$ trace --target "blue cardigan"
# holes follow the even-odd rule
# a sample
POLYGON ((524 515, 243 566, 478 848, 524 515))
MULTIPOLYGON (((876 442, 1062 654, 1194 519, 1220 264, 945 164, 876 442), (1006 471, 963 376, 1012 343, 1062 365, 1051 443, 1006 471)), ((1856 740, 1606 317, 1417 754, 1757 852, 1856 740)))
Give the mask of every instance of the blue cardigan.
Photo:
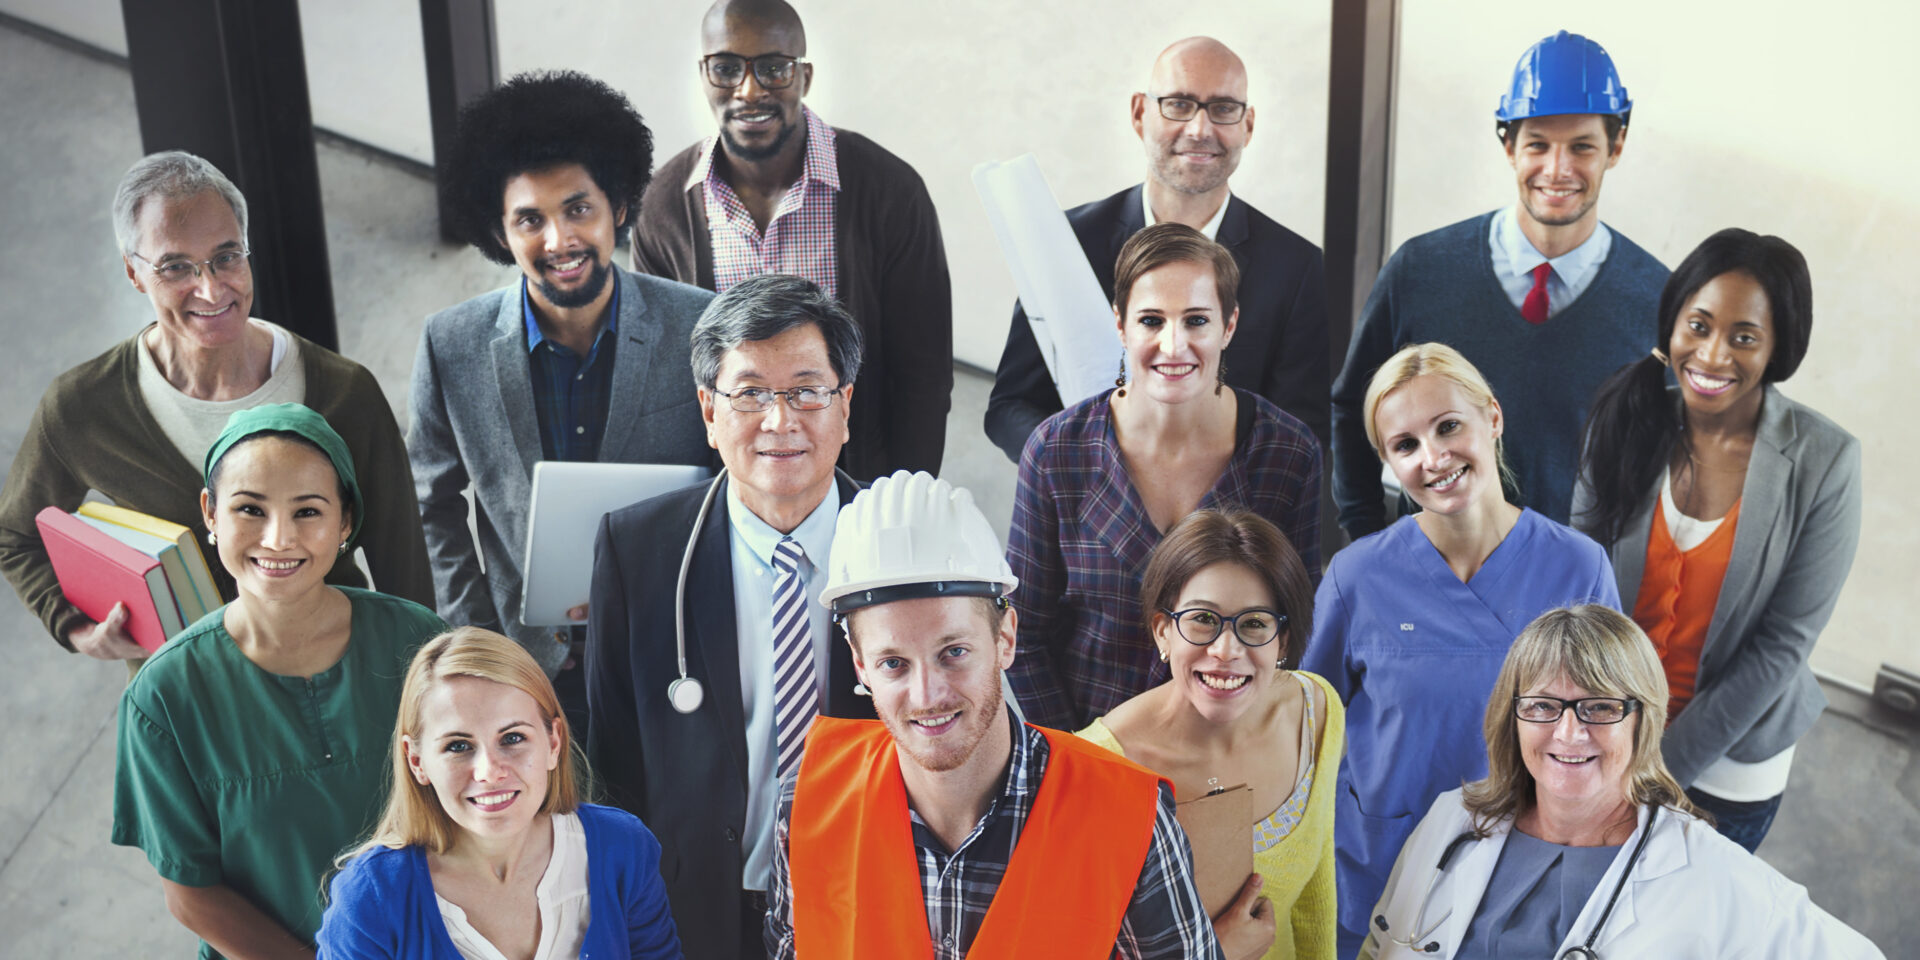
MULTIPOLYGON (((462 960, 442 921, 423 848, 408 847, 400 849, 377 848, 354 859, 332 880, 329 901, 318 936, 320 958, 430 958, 434 960, 462 960)), ((589 854, 590 916, 580 960, 623 958, 678 960, 681 950, 659 872, 660 844, 636 816, 614 808, 586 804, 577 809, 589 854)))

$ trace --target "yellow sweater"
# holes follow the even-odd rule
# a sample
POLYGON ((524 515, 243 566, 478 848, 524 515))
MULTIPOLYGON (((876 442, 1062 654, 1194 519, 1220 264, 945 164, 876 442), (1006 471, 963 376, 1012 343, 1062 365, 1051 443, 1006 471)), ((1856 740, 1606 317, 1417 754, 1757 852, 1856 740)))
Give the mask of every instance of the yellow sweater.
MULTIPOLYGON (((1310 672, 1298 671, 1321 690, 1328 714, 1319 744, 1315 747, 1313 780, 1303 818, 1280 843, 1254 854, 1254 868, 1265 879, 1261 894, 1271 901, 1281 922, 1277 923, 1275 942, 1263 960, 1335 960, 1337 916, 1334 871, 1334 799, 1338 769, 1344 750, 1344 709, 1338 696, 1324 679, 1310 672)), ((1077 734, 1124 756, 1124 750, 1100 718, 1077 734)), ((1249 824, 1250 843, 1254 824, 1249 824)))

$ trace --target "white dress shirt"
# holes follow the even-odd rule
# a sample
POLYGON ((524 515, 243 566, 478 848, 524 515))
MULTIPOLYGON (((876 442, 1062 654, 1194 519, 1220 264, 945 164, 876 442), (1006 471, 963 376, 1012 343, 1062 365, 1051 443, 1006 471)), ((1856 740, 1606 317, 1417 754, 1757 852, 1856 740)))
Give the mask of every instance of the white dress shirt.
POLYGON ((1549 258, 1540 253, 1525 236, 1518 222, 1518 207, 1510 207, 1494 215, 1489 237, 1494 272, 1515 308, 1519 310, 1533 285, 1532 271, 1542 262, 1551 263, 1553 268, 1547 282, 1548 314, 1550 318, 1579 297, 1597 275, 1611 248, 1612 235, 1604 223, 1596 223, 1594 231, 1586 241, 1559 257, 1549 258))

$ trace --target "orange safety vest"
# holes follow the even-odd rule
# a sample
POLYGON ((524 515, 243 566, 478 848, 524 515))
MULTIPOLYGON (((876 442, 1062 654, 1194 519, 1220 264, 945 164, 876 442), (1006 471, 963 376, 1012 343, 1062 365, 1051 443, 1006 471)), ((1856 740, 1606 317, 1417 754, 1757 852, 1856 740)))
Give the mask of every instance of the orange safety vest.
MULTIPOLYGON (((891 735, 880 721, 819 717, 812 723, 797 780, 789 824, 789 867, 795 949, 799 960, 932 958, 933 952, 905 788, 891 735)), ((1043 728, 1050 750, 1042 780, 1004 876, 968 954, 970 958, 1046 957, 1050 960, 1104 960, 1110 956, 1151 842, 1161 778, 1147 769, 1071 735, 1043 728)))

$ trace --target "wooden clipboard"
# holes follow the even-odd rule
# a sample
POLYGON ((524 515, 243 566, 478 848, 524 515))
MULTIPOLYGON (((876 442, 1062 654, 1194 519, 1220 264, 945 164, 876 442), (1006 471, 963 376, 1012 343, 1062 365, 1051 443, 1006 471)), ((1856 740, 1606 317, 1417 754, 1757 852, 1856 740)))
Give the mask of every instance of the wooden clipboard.
POLYGON ((1237 895, 1253 870, 1252 815, 1253 794, 1249 786, 1243 783, 1230 787, 1218 788, 1203 796, 1176 804, 1176 815, 1187 835, 1193 855, 1196 887, 1209 916, 1218 917, 1237 895))

